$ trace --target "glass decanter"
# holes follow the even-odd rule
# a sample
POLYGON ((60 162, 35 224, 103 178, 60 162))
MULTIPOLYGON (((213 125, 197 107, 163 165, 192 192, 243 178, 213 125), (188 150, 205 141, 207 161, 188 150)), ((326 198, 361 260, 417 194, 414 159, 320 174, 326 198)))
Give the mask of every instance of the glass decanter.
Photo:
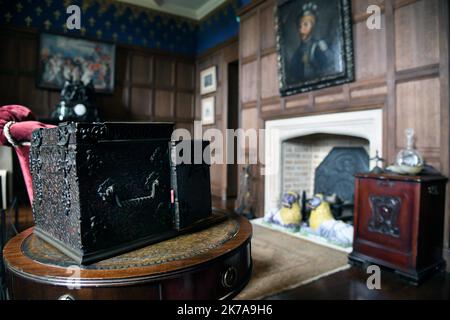
POLYGON ((419 153, 414 148, 414 131, 411 127, 405 130, 406 138, 406 148, 399 151, 396 158, 396 165, 400 166, 417 167, 422 167, 424 164, 423 159, 419 153))

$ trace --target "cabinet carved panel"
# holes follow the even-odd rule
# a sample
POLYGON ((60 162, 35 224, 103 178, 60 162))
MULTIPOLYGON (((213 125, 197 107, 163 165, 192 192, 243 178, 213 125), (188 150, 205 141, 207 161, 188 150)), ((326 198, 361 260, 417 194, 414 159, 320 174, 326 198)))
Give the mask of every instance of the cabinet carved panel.
POLYGON ((400 235, 400 231, 399 227, 398 222, 399 215, 402 204, 400 197, 386 196, 370 196, 371 217, 368 228, 370 232, 375 232, 394 237, 399 239, 400 235))

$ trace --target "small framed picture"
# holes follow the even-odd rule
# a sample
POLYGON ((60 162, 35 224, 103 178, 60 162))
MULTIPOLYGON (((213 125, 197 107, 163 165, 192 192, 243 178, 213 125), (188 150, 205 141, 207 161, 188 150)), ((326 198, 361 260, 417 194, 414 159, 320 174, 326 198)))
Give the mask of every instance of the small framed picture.
POLYGON ((205 125, 210 125, 215 123, 215 97, 213 96, 211 97, 203 98, 201 101, 201 116, 202 124, 205 125))
POLYGON ((200 91, 201 95, 202 95, 210 93, 215 92, 217 88, 217 81, 216 66, 213 66, 209 68, 202 71, 201 70, 200 79, 201 83, 200 84, 200 91))

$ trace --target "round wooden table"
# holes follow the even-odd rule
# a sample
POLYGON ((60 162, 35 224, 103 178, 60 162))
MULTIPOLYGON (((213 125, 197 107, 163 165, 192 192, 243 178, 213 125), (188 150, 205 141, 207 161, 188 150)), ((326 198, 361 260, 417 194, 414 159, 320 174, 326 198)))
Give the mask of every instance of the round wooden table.
POLYGON ((34 236, 32 227, 10 240, 4 249, 4 258, 7 271, 8 294, 11 299, 221 299, 234 297, 249 281, 252 267, 251 252, 251 240, 252 228, 247 219, 240 217, 233 217, 207 229, 178 237, 86 266, 78 266, 69 258, 47 243, 34 236))

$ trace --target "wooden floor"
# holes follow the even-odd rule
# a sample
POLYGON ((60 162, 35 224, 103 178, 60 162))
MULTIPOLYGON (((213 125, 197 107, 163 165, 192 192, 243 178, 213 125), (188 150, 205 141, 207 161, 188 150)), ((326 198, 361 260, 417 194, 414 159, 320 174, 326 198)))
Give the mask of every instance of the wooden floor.
POLYGON ((269 298, 277 300, 314 300, 318 299, 325 300, 421 300, 427 300, 431 299, 435 300, 450 299, 450 274, 443 272, 437 274, 426 281, 418 287, 414 286, 399 278, 391 272, 382 271, 381 276, 381 290, 368 290, 366 283, 369 275, 363 270, 355 266, 350 269, 334 274, 298 288, 281 293, 269 298))
MULTIPOLYGON (((276 295, 269 298, 277 300, 284 299, 297 299, 301 300, 330 299, 350 300, 369 299, 406 299, 410 300, 419 299, 450 299, 450 273, 444 272, 437 274, 417 287, 413 286, 398 278, 390 272, 386 271, 382 271, 381 278, 381 290, 368 290, 366 283, 369 275, 363 270, 357 267, 353 267, 349 269, 323 278, 311 283, 276 295)), ((33 222, 30 208, 21 208, 19 216, 19 230, 23 230, 32 225, 33 222)), ((223 202, 217 199, 213 199, 213 206, 225 210, 232 211, 234 203, 233 201, 227 201, 223 202)))

